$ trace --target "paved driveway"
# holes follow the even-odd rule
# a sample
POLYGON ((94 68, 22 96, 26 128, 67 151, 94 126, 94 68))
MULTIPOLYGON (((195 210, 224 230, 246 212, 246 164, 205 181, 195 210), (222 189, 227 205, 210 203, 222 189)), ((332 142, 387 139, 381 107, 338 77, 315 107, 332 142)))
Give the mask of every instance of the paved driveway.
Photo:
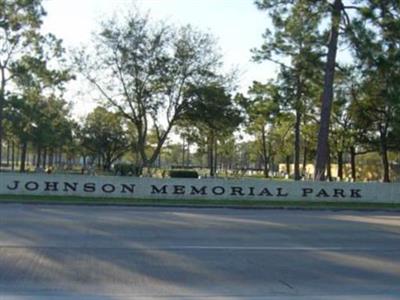
POLYGON ((331 299, 400 299, 400 214, 380 212, 344 212, 281 210, 198 209, 115 207, 19 205, 8 204, 0 206, 0 300, 20 299, 69 299, 107 300, 118 299, 331 299))

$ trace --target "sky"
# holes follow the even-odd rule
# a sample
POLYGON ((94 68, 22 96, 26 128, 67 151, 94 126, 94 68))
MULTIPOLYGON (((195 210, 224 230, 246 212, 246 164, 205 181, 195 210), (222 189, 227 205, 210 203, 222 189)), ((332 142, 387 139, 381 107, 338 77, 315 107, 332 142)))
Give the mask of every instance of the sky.
MULTIPOLYGON (((251 61, 251 48, 259 47, 262 43, 262 34, 269 25, 269 21, 265 12, 258 11, 252 0, 119 0, 44 0, 43 4, 47 14, 43 26, 43 31, 52 33, 64 40, 64 46, 68 49, 81 46, 89 43, 92 35, 98 26, 101 20, 106 20, 123 12, 130 7, 137 6, 141 11, 149 12, 150 17, 156 20, 166 20, 170 23, 180 25, 191 24, 203 31, 212 33, 217 39, 223 56, 224 72, 236 67, 239 71, 238 91, 245 92, 254 80, 265 82, 266 80, 274 77, 276 72, 276 65, 267 62, 259 64, 251 61)), ((75 104, 73 111, 76 116, 83 116, 89 112, 95 104, 91 99, 85 99, 79 92, 81 83, 75 82, 68 86, 67 97, 73 98, 75 104)))

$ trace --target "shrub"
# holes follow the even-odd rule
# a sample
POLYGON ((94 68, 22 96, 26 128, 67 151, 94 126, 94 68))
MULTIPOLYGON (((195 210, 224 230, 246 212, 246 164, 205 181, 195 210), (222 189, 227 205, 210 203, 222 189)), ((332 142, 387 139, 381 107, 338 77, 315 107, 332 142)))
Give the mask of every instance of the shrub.
POLYGON ((114 164, 114 169, 115 175, 124 176, 138 176, 139 174, 139 167, 133 164, 124 163, 114 164))
POLYGON ((170 170, 169 172, 169 176, 172 178, 198 178, 199 176, 197 172, 198 171, 188 170, 170 170))

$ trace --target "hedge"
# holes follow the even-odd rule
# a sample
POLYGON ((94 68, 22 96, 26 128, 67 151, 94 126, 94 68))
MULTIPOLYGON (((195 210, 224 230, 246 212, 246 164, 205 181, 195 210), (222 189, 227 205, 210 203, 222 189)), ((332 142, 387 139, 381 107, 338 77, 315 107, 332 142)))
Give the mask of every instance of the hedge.
POLYGON ((188 170, 170 170, 169 172, 169 176, 172 178, 198 178, 199 176, 197 172, 198 171, 188 170))
POLYGON ((140 172, 140 168, 137 166, 133 164, 121 163, 114 165, 114 171, 116 175, 123 176, 138 176, 140 172))

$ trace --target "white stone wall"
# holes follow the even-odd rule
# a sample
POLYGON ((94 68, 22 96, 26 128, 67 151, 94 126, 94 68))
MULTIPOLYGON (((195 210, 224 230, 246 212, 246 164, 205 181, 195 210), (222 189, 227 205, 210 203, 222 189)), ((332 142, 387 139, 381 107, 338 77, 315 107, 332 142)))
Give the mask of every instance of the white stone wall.
POLYGON ((144 199, 239 199, 297 201, 326 201, 400 203, 400 188, 399 184, 376 183, 311 182, 305 181, 298 182, 254 179, 231 180, 223 179, 162 179, 127 177, 100 176, 37 174, 0 173, 0 194, 7 195, 55 195, 64 196, 69 195, 91 197, 123 197, 144 199))

